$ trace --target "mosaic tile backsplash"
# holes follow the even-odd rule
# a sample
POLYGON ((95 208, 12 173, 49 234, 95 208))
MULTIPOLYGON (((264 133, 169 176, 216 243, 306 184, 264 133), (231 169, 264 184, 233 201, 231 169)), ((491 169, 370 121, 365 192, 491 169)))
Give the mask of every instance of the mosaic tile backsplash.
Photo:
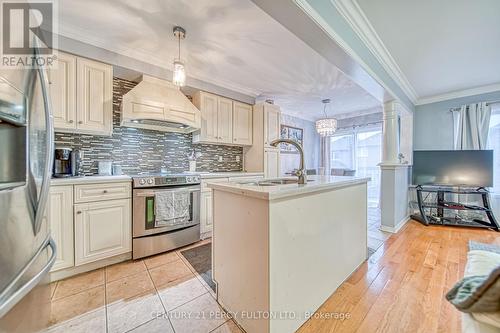
POLYGON ((162 167, 171 172, 180 172, 189 170, 188 155, 193 151, 200 152, 201 156, 197 160, 197 171, 242 171, 243 149, 240 147, 192 144, 192 135, 131 128, 120 126, 120 117, 122 96, 136 85, 137 83, 117 78, 113 79, 113 133, 111 137, 79 134, 59 133, 55 134, 56 147, 61 146, 69 147, 83 151, 83 171, 85 175, 97 174, 97 161, 108 160, 122 167, 124 174, 132 174, 154 172, 159 172, 162 167), (224 161, 219 162, 219 155, 224 161), (235 160, 239 157, 239 161, 235 160))

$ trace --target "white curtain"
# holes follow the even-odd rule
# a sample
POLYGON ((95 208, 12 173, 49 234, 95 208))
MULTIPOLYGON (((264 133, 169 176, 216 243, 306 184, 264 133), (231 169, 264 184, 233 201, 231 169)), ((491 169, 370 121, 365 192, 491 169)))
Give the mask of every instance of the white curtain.
POLYGON ((320 139, 320 163, 319 174, 322 175, 330 175, 330 137, 325 137, 321 136, 320 139))
POLYGON ((487 148, 487 142, 491 112, 491 107, 484 103, 479 103, 462 106, 458 114, 454 114, 455 131, 455 150, 481 150, 487 148))

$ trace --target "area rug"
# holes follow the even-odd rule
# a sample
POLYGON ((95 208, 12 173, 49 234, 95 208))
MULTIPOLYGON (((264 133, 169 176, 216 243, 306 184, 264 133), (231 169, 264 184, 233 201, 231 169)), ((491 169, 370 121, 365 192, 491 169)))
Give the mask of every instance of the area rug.
POLYGON ((211 260, 211 243, 196 247, 185 250, 180 252, 203 279, 210 287, 215 293, 216 287, 212 279, 211 260))

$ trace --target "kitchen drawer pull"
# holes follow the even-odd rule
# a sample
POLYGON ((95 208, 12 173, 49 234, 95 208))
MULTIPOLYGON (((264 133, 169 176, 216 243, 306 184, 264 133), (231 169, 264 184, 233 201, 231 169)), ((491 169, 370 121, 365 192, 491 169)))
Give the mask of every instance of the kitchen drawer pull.
POLYGON ((78 121, 78 124, 83 124, 83 121, 78 121))
POLYGON ((69 123, 73 123, 74 121, 73 120, 69 120, 69 123))
POLYGON ((103 190, 104 195, 105 194, 108 193, 108 190, 103 190))
POLYGON ((82 211, 77 211, 77 214, 82 214, 82 211))

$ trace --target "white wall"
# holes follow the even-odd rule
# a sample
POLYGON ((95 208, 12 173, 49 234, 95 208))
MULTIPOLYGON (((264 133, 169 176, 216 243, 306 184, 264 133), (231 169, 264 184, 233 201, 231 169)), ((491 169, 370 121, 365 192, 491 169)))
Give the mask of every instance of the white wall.
MULTIPOLYGON (((301 128, 304 130, 304 142, 303 146, 305 154, 305 165, 307 169, 317 169, 319 166, 319 149, 320 137, 316 131, 314 122, 291 116, 281 113, 281 124, 301 128)), ((280 156, 280 171, 282 175, 299 167, 299 154, 281 153, 280 156)))

